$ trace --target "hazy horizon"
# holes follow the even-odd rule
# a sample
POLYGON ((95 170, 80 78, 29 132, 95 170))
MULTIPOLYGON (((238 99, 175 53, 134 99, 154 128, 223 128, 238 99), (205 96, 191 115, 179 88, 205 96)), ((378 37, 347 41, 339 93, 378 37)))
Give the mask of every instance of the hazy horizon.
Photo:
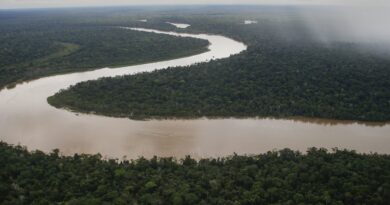
POLYGON ((243 1, 235 0, 191 0, 187 1, 167 0, 112 0, 108 2, 104 0, 0 0, 0 9, 16 9, 39 8, 55 8, 78 7, 90 7, 113 6, 139 6, 162 5, 166 5, 170 6, 175 5, 255 5, 324 5, 382 5, 389 4, 384 0, 378 0, 373 3, 372 1, 364 0, 241 0, 243 1))

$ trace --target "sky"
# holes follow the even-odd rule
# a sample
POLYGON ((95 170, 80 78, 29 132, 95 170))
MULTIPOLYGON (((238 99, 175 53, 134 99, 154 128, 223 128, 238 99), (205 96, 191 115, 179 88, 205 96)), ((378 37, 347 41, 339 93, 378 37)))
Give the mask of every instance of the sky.
POLYGON ((262 4, 281 5, 312 4, 316 5, 331 4, 339 4, 350 3, 359 4, 359 2, 368 2, 375 3, 384 2, 387 0, 319 0, 0 0, 0 9, 27 8, 39 8, 62 7, 77 7, 100 6, 104 6, 133 5, 171 5, 206 4, 262 4))

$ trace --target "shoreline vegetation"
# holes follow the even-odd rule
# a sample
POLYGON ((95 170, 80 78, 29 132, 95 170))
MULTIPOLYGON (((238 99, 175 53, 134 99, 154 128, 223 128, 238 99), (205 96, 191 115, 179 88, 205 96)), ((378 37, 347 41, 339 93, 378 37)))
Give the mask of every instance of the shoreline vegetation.
POLYGON ((323 125, 329 126, 346 125, 351 125, 355 124, 364 125, 368 127, 381 127, 389 125, 390 121, 366 121, 352 120, 332 119, 326 118, 306 117, 302 116, 282 117, 276 117, 272 116, 264 117, 259 117, 237 116, 222 116, 224 117, 216 116, 178 117, 172 116, 167 116, 163 117, 159 116, 152 116, 145 118, 130 118, 125 115, 117 115, 103 114, 97 113, 93 111, 73 110, 69 108, 65 107, 57 107, 53 104, 51 104, 49 100, 52 96, 48 98, 48 103, 58 109, 62 109, 73 113, 77 115, 83 114, 86 115, 95 115, 116 118, 127 118, 131 120, 142 121, 160 121, 171 120, 175 121, 198 120, 228 120, 232 119, 233 120, 237 119, 244 120, 286 120, 295 122, 304 123, 323 125))
MULTIPOLYGON (((378 92, 370 94, 372 87, 360 86, 356 87, 350 86, 348 80, 335 82, 343 88, 338 87, 335 93, 330 89, 326 91, 323 98, 312 96, 313 92, 324 92, 311 78, 311 85, 301 82, 301 75, 297 76, 296 85, 291 87, 278 88, 278 86, 267 82, 268 76, 260 70, 258 73, 251 73, 252 68, 235 67, 228 61, 223 63, 226 67, 216 67, 222 62, 216 61, 194 65, 189 67, 179 67, 128 76, 123 76, 112 78, 102 78, 98 80, 79 83, 48 98, 48 103, 57 108, 65 108, 75 112, 90 113, 114 117, 124 117, 136 120, 161 119, 193 119, 205 117, 212 118, 264 118, 271 117, 280 119, 301 118, 314 119, 318 118, 367 123, 388 123, 390 118, 389 98, 385 80, 374 82, 381 86, 376 88, 378 92), (301 93, 295 86, 306 87, 307 93, 301 93), (237 75, 236 69, 240 69, 243 74, 237 75), (261 77, 264 81, 256 82, 261 77)), ((324 83, 330 83, 327 79, 324 83)), ((361 80, 360 85, 365 83, 361 80)), ((314 79, 320 81, 319 77, 314 79)), ((238 57, 233 55, 233 59, 238 57)))
POLYGON ((370 204, 385 205, 390 199, 390 156, 373 153, 367 154, 359 154, 354 151, 334 149, 330 151, 322 148, 310 148, 305 154, 288 149, 279 150, 255 155, 239 155, 235 154, 224 158, 206 158, 196 160, 188 156, 182 159, 154 157, 150 159, 141 158, 130 160, 103 159, 101 155, 74 154, 73 156, 64 156, 60 154, 60 150, 56 149, 49 153, 45 153, 38 150, 28 151, 25 147, 9 145, 0 141, 0 192, 0 204, 122 204, 258 204, 370 204))

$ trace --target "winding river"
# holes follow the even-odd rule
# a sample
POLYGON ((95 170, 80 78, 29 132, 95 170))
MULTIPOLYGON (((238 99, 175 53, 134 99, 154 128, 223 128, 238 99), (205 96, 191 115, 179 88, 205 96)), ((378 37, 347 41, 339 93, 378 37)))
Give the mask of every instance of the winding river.
POLYGON ((222 36, 201 34, 195 35, 136 28, 126 28, 143 32, 154 32, 166 35, 184 36, 205 39, 210 42, 209 51, 202 54, 177 59, 113 69, 107 68, 92 71, 46 77, 18 85, 12 89, 0 91, 0 140, 13 144, 19 144, 27 146, 31 150, 36 148, 47 152, 58 147, 63 154, 86 153, 99 153, 107 157, 121 158, 125 156, 129 158, 159 156, 169 156, 182 157, 189 154, 195 157, 214 157, 230 155, 234 152, 241 154, 260 153, 275 149, 288 148, 304 151, 311 146, 331 148, 335 147, 353 149, 359 152, 367 152, 390 153, 390 125, 362 124, 355 122, 345 122, 309 119, 280 120, 270 119, 217 119, 136 121, 122 118, 114 118, 74 113, 52 107, 47 104, 46 99, 58 91, 76 83, 103 77, 131 74, 165 68, 172 66, 183 66, 215 59, 226 58, 247 49, 244 44, 222 36))

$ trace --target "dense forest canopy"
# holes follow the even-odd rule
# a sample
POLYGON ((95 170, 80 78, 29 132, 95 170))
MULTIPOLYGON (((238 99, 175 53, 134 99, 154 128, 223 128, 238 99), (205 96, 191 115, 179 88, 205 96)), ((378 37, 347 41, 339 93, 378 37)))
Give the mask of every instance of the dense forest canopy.
POLYGON ((170 158, 159 158, 155 157, 151 159, 140 158, 132 161, 103 160, 101 155, 94 155, 76 154, 72 156, 62 156, 58 150, 54 150, 49 155, 39 151, 30 152, 20 146, 11 146, 5 143, 0 143, 0 203, 5 204, 148 204, 251 204, 357 204, 386 205, 390 200, 390 159, 389 155, 367 154, 358 154, 354 151, 336 150, 329 152, 324 149, 310 148, 306 154, 287 149, 251 156, 243 156, 235 155, 225 158, 193 160, 190 156, 180 160, 170 158))
MULTIPOLYGON (((192 9, 186 12, 166 13, 159 15, 141 16, 149 20, 143 27, 156 28, 166 30, 176 30, 163 22, 170 21, 192 24, 186 31, 196 33, 205 32, 225 35, 244 42, 248 45, 248 50, 240 54, 227 59, 219 60, 183 68, 175 68, 132 76, 102 79, 97 81, 83 82, 50 98, 48 102, 57 107, 64 107, 83 112, 92 112, 105 115, 130 117, 134 119, 179 117, 183 118, 204 117, 287 117, 298 116, 369 121, 390 121, 390 53, 377 48, 377 44, 349 42, 332 42, 325 44, 317 39, 302 21, 294 8, 260 7, 251 9, 247 8, 232 10, 227 9, 203 10, 192 9), (257 20, 256 24, 244 25, 245 19, 257 20)), ((120 17, 126 16, 124 11, 120 17)))
MULTIPOLYGON (((80 12, 71 17, 62 11, 62 15, 52 14, 49 10, 42 13, 14 11, 15 12, 0 11, 0 88, 13 83, 53 74, 73 72, 110 66, 123 66, 193 55, 207 50, 208 42, 200 39, 186 38, 180 38, 172 36, 121 29, 115 24, 92 23, 84 24, 83 21, 89 18, 93 18, 92 14, 86 17, 80 12)), ((128 19, 134 26, 138 25, 137 19, 135 17, 128 19)))

